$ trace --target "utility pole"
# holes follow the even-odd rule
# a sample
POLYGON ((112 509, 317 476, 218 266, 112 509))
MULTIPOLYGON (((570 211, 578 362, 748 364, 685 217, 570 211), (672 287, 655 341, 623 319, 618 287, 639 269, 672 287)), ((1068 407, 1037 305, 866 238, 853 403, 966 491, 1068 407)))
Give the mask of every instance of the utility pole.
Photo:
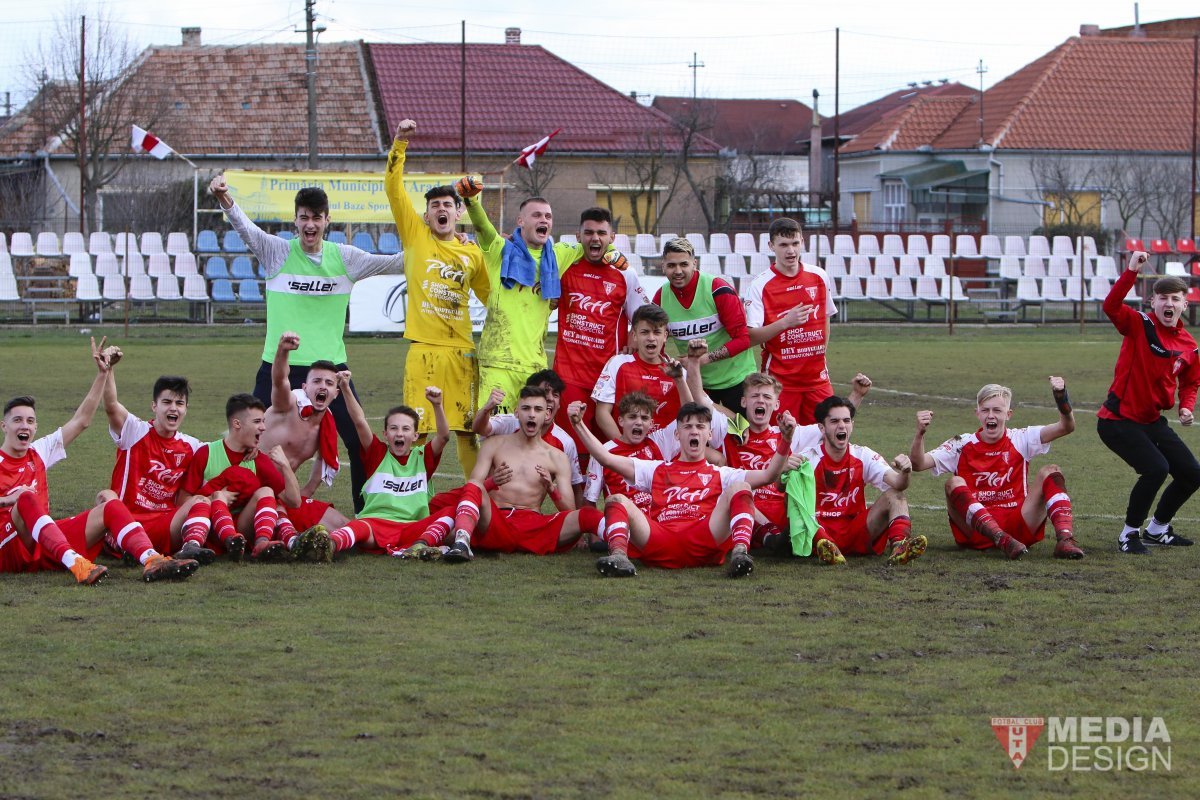
POLYGON ((318 168, 317 105, 316 82, 317 57, 314 30, 314 10, 315 0, 305 0, 306 26, 306 50, 305 57, 307 88, 308 159, 308 168, 314 170, 318 168))
POLYGON ((86 16, 81 16, 80 41, 80 54, 79 77, 80 81, 79 94, 80 108, 78 146, 77 144, 80 177, 79 230, 81 234, 86 234, 86 190, 87 186, 86 163, 86 16))
POLYGON ((696 52, 694 52, 692 62, 688 66, 693 72, 693 87, 692 98, 694 101, 697 97, 697 76, 699 68, 703 68, 705 64, 698 61, 698 56, 696 52))
POLYGON ((984 98, 983 77, 988 71, 981 59, 976 70, 980 78, 980 86, 979 109, 978 121, 979 127, 979 145, 984 144, 984 98))

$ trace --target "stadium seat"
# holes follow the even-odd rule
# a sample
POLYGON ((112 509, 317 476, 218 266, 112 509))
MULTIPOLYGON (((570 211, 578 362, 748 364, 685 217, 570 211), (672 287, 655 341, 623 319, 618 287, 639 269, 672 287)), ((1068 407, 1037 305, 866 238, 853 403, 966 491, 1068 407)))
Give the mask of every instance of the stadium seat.
POLYGON ((839 255, 847 257, 857 255, 856 251, 854 239, 851 235, 845 234, 839 234, 835 236, 833 246, 833 253, 839 255))
POLYGON ((28 232, 13 232, 9 247, 10 254, 15 257, 29 257, 35 255, 32 237, 28 232))
POLYGON ((839 295, 842 300, 863 300, 867 299, 863 289, 862 283, 858 277, 848 277, 843 279, 839 283, 839 295))
POLYGON ((925 259, 924 270, 924 275, 938 279, 946 277, 947 273, 943 258, 936 255, 931 255, 925 259))
POLYGON ((1150 244, 1150 253, 1157 255, 1166 255, 1174 253, 1173 245, 1169 240, 1161 239, 1153 239, 1150 244))
POLYGON ((0 253, 0 274, 14 274, 14 272, 11 260, 11 256, 6 252, 4 253, 0 253))
POLYGON ((1076 255, 1073 241, 1070 236, 1060 235, 1053 236, 1051 251, 1052 256, 1059 256, 1072 258, 1076 255))
POLYGON ((903 240, 901 236, 894 234, 885 234, 882 246, 882 254, 897 257, 901 257, 906 255, 903 240))
POLYGON ((287 229, 282 229, 274 234, 279 238, 289 242, 295 238, 295 234, 294 231, 287 229))
POLYGON ((1176 243, 1175 252, 1182 255, 1194 255, 1198 253, 1194 240, 1185 238, 1179 238, 1176 243))
POLYGON ((1038 280, 1030 277, 1022 277, 1018 279, 1015 296, 1017 301, 1023 306, 1032 305, 1037 305, 1041 311, 1041 321, 1045 322, 1045 307, 1038 280))
POLYGON ((112 240, 109 234, 101 231, 90 233, 88 241, 88 251, 92 256, 113 253, 112 244, 112 240))
POLYGON ((981 237, 979 248, 979 256, 990 259, 1000 259, 1003 255, 1000 238, 998 236, 990 234, 986 234, 981 237))
POLYGON ((918 300, 928 303, 943 303, 937 279, 931 276, 923 275, 916 280, 915 294, 918 300))
POLYGON ((737 254, 725 256, 724 265, 724 273, 727 278, 747 278, 750 274, 747 269, 745 256, 737 254))
POLYGON ((142 257, 140 253, 135 251, 130 251, 128 258, 121 258, 121 264, 122 274, 128 275, 145 274, 145 265, 142 257))
POLYGON ((847 269, 845 257, 831 254, 825 258, 824 268, 829 277, 833 279, 847 278, 849 274, 847 269))
POLYGON ((96 256, 95 269, 96 276, 102 277, 121 274, 121 267, 120 262, 114 253, 103 253, 96 256))
POLYGON ((1106 278, 1114 281, 1119 275, 1115 259, 1111 256, 1105 255, 1101 255, 1096 257, 1096 274, 1098 278, 1106 278))
POLYGON ((1046 302, 1057 303, 1070 302, 1065 293, 1062 280, 1057 278, 1046 278, 1041 282, 1042 296, 1046 302))
POLYGON ((859 278, 869 278, 872 274, 871 259, 867 256, 863 255, 852 255, 849 259, 849 276, 859 278))
POLYGON ((217 279, 212 281, 211 290, 211 294, 213 302, 228 303, 235 303, 238 301, 233 284, 228 278, 217 279))
MULTIPOLYGON (((249 250, 237 231, 232 229, 225 232, 222 239, 222 250, 227 253, 245 253, 249 250)), ((342 243, 344 243, 344 234, 342 234, 342 243)), ((332 233, 329 238, 333 241, 332 233)))
POLYGON ((1033 235, 1029 237, 1027 245, 1027 252, 1029 256, 1035 256, 1043 258, 1049 258, 1052 254, 1049 242, 1045 236, 1039 235, 1033 235))
POLYGON ((141 247, 140 252, 145 256, 164 254, 165 250, 161 234, 155 231, 143 233, 141 240, 141 247))
POLYGON ((0 231, 0 253, 8 254, 8 246, 6 234, 0 231))
POLYGON ((196 253, 215 253, 220 252, 221 248, 215 232, 211 230, 200 230, 197 237, 196 248, 196 253))
POLYGON ((661 253, 667 242, 678 236, 676 233, 671 232, 669 233, 660 233, 658 240, 658 253, 661 253))
MULTIPOLYGON (((832 254, 833 250, 828 236, 824 234, 818 235, 814 234, 809 237, 808 242, 808 246, 806 252, 822 257, 832 254)), ((760 252, 767 254, 771 253, 769 246, 769 237, 767 233, 762 233, 760 236, 760 252)))
POLYGON ((626 255, 626 256, 630 266, 640 277, 645 275, 642 257, 633 252, 626 255))
POLYGON ((69 276, 77 278, 86 274, 92 274, 92 266, 91 257, 86 253, 75 253, 70 256, 68 271, 69 276))
POLYGON ((15 276, 11 274, 0 274, 0 302, 9 301, 16 301, 20 300, 18 285, 15 276))
POLYGON ((648 258, 658 257, 659 253, 656 248, 655 237, 651 234, 643 233, 635 234, 634 243, 634 253, 640 256, 648 258))
POLYGON ((56 233, 48 231, 38 233, 36 245, 36 252, 38 256, 49 257, 54 257, 62 255, 61 249, 58 237, 56 233))
POLYGON ((754 254, 758 249, 753 235, 749 233, 737 233, 735 236, 733 249, 734 253, 749 256, 754 254))
POLYGON ((256 272, 256 277, 260 280, 266 281, 267 277, 265 267, 264 267, 261 262, 257 265, 256 272))
POLYGON ((614 234, 613 246, 622 253, 632 252, 633 248, 632 244, 627 234, 614 234))
POLYGON ((89 274, 79 276, 76 282, 75 293, 75 300, 82 302, 100 302, 103 298, 100 291, 99 281, 96 275, 89 274))
POLYGON ((126 297, 126 290, 124 277, 120 275, 109 275, 104 277, 102 285, 102 296, 105 300, 112 301, 123 301, 126 297))
POLYGON ((919 278, 922 274, 920 260, 916 255, 902 255, 899 257, 898 272, 899 276, 912 279, 919 278))
POLYGON ((174 274, 178 277, 184 277, 198 274, 198 270, 195 256, 189 252, 179 253, 175 258, 174 267, 174 274))
POLYGON ((1135 238, 1126 238, 1124 244, 1123 252, 1146 251, 1146 247, 1143 240, 1135 238))
POLYGON ((257 280, 251 279, 243 279, 238 282, 238 297, 241 302, 248 303, 262 303, 264 299, 257 280))
POLYGON ((1082 276, 1087 279, 1094 278, 1094 269, 1091 259, 1085 258, 1082 259, 1076 258, 1070 260, 1070 270, 1072 276, 1079 276, 1082 268, 1082 276))
POLYGON ((129 287, 129 298, 134 301, 143 302, 153 301, 156 299, 154 291, 153 282, 149 275, 145 274, 131 276, 129 287))
POLYGON ((868 234, 864 234, 859 236, 857 244, 857 253, 871 257, 878 257, 881 253, 878 238, 874 235, 868 234))
POLYGON ((239 256, 232 259, 229 268, 229 277, 234 280, 244 280, 256 278, 254 267, 251 259, 247 256, 239 256))
POLYGON ((400 252, 400 244, 396 233, 385 232, 380 234, 377 247, 380 254, 387 255, 394 255, 400 252))
POLYGON ((376 246, 374 239, 369 232, 363 231, 359 231, 353 235, 351 245, 369 253, 377 253, 376 246))
POLYGON ((891 295, 893 300, 911 303, 918 300, 914 290, 913 281, 906 277, 900 277, 893 280, 891 284, 891 295))
POLYGON ((1189 274, 1188 270, 1182 262, 1172 261, 1165 262, 1164 271, 1164 275, 1170 276, 1187 277, 1189 274))
POLYGON ((180 291, 179 278, 172 276, 157 278, 155 297, 159 300, 171 301, 183 299, 180 291))
POLYGON ((210 299, 207 289, 205 278, 197 273, 184 276, 183 293, 183 298, 190 301, 203 302, 208 302, 210 299))
POLYGON ((930 255, 945 258, 951 257, 951 241, 949 235, 939 234, 932 237, 930 245, 930 255))
POLYGON ((916 234, 908 235, 906 253, 908 254, 922 258, 926 257, 930 254, 928 242, 924 235, 916 234))
POLYGON ((87 249, 82 233, 76 232, 68 232, 63 235, 62 242, 62 254, 69 257, 77 253, 85 253, 87 249))
POLYGON ((1006 280, 1019 280, 1023 277, 1021 266, 1020 259, 1014 256, 1000 256, 999 276, 1006 280))
POLYGON ((1067 277, 1064 283, 1064 295, 1069 301, 1086 303, 1094 300, 1089 291, 1087 283, 1077 276, 1067 277))
POLYGON ((205 265, 204 274, 207 279, 211 281, 222 279, 228 280, 230 276, 224 257, 214 256, 208 259, 205 265))
POLYGON ((722 233, 715 233, 710 235, 708 246, 708 251, 710 254, 724 256, 729 255, 733 252, 728 234, 722 233))
POLYGON ((154 278, 160 278, 172 275, 170 256, 163 252, 149 255, 147 259, 147 271, 148 275, 154 278))
POLYGON ((942 298, 948 301, 952 299, 956 302, 967 302, 969 298, 965 291, 960 279, 957 275, 952 278, 948 277, 940 281, 940 291, 942 298))
POLYGON ((131 256, 139 251, 138 243, 136 234, 124 232, 119 232, 114 235, 113 251, 121 258, 125 258, 127 254, 131 256))
POLYGON ((892 298, 886 279, 878 276, 871 276, 866 279, 866 284, 865 295, 867 299, 875 301, 890 301, 892 298))
POLYGON ((767 270, 771 268, 771 261, 768 255, 757 253, 750 256, 748 260, 748 269, 752 276, 767 270))
POLYGON ((1135 282, 1124 299, 1124 302, 1128 303, 1141 304, 1143 299, 1137 292, 1137 282, 1135 282))
POLYGON ((1036 257, 1030 256, 1025 259, 1025 263, 1023 276, 1038 279, 1045 279, 1048 275, 1045 262, 1041 257, 1036 257))
POLYGON ((974 259, 979 257, 979 253, 977 243, 973 235, 965 234, 956 236, 954 245, 956 258, 963 258, 974 259))
POLYGON ((701 256, 707 253, 707 248, 704 235, 699 233, 688 233, 685 237, 693 246, 694 249, 697 256, 701 256))
POLYGON ((1066 256, 1050 256, 1047 268, 1047 276, 1053 278, 1065 278, 1070 276, 1071 272, 1070 263, 1066 256))
POLYGON ((1090 236, 1084 236, 1082 239, 1082 255, 1087 258, 1095 259, 1098 255, 1098 249, 1094 238, 1090 236))
POLYGON ((169 233, 166 242, 165 250, 169 256, 177 256, 184 253, 190 252, 190 242, 187 233, 177 231, 169 233))
POLYGON ((699 255, 699 271, 714 275, 721 275, 721 264, 719 256, 710 254, 699 255))
POLYGON ((1010 235, 1005 237, 1004 244, 1004 255, 1025 258, 1028 254, 1026 249, 1024 240, 1019 236, 1010 235))
POLYGON ((884 256, 882 255, 875 258, 873 275, 890 280, 898 276, 895 260, 892 256, 884 256))

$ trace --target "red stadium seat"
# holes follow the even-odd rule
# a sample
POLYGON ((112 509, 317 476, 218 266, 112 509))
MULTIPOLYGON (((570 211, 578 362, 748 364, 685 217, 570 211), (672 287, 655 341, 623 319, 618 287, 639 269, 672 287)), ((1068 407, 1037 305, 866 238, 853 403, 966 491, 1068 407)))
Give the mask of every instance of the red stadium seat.
POLYGON ((1150 248, 1150 252, 1156 255, 1164 255, 1174 253, 1173 246, 1169 240, 1159 239, 1155 239, 1151 241, 1150 248))
POLYGON ((1147 251, 1144 243, 1141 239, 1127 238, 1125 241, 1124 251, 1126 252, 1143 251, 1147 251))
POLYGON ((1177 240, 1176 248, 1176 252, 1180 254, 1192 255, 1200 252, 1196 249, 1194 240, 1185 238, 1181 238, 1177 240))
POLYGON ((1189 304, 1200 303, 1200 287, 1191 287, 1188 292, 1186 299, 1189 304))

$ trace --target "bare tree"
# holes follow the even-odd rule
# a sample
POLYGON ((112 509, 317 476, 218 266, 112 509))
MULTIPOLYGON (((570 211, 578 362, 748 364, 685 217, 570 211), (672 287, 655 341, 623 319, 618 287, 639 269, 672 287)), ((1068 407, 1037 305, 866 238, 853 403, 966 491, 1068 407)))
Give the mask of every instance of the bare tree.
POLYGON ((31 110, 41 118, 37 121, 48 133, 48 151, 58 146, 83 158, 80 168, 85 230, 95 229, 98 191, 115 179, 130 158, 129 136, 132 123, 150 129, 167 112, 167 92, 152 79, 135 76, 139 56, 137 48, 104 17, 88 18, 81 64, 81 15, 68 12, 57 19, 51 36, 37 45, 29 69, 46 97, 31 110), (80 125, 81 86, 86 115, 80 125))
POLYGON ((1103 197, 1113 205, 1120 219, 1119 233, 1123 236, 1134 232, 1138 237, 1142 237, 1148 207, 1154 190, 1150 175, 1151 162, 1145 158, 1123 155, 1103 161, 1096 170, 1097 181, 1101 185, 1103 197), (1135 221, 1140 223, 1135 231, 1135 221))
POLYGON ((725 207, 720 217, 724 228, 728 231, 740 212, 753 206, 776 207, 780 205, 770 199, 784 192, 781 185, 782 163, 780 157, 750 153, 729 158, 724 161, 720 184, 725 207))
POLYGON ((1030 168, 1035 184, 1035 191, 1040 191, 1040 196, 1035 198, 1052 204, 1059 215, 1058 224, 1080 225, 1088 222, 1088 217, 1097 213, 1097 201, 1085 194, 1085 187, 1094 187, 1097 181, 1093 167, 1076 159, 1060 156, 1037 156, 1031 162, 1030 168))
POLYGON ((552 183, 557 174, 557 163, 553 154, 545 154, 537 158, 532 169, 511 169, 516 187, 525 197, 537 197, 544 196, 547 189, 552 183))
MULTIPOLYGON (((637 233, 654 232, 676 194, 681 182, 681 173, 678 145, 672 136, 656 130, 642 133, 642 140, 636 152, 626 155, 620 177, 614 180, 611 174, 595 173, 597 182, 609 186, 607 193, 609 211, 614 211, 614 197, 619 194, 629 198, 634 228, 637 233), (622 189, 613 189, 614 184, 621 185, 622 189)), ((614 216, 614 224, 619 230, 622 220, 614 216)))
POLYGON ((1155 224, 1161 238, 1173 240, 1190 230, 1188 217, 1191 210, 1191 181, 1187 167, 1181 169, 1178 161, 1156 160, 1149 167, 1147 181, 1153 187, 1146 210, 1147 217, 1155 224))

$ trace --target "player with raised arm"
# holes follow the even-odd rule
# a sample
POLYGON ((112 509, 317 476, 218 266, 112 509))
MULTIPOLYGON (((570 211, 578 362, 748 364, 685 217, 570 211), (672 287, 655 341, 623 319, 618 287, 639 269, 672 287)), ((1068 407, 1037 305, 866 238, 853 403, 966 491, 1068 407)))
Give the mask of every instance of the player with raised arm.
POLYGON ((196 560, 178 559, 156 552, 145 531, 111 490, 100 491, 94 508, 55 522, 49 515, 48 470, 67 457, 67 448, 91 423, 103 395, 114 351, 105 350, 103 338, 99 346, 91 341, 92 358, 98 370, 90 388, 71 419, 47 436, 37 438, 36 400, 28 395, 12 398, 4 405, 2 422, 3 442, 0 446, 0 572, 32 572, 62 568, 70 571, 79 584, 95 584, 105 577, 107 569, 92 562, 102 548, 106 531, 110 534, 116 547, 142 563, 145 582, 186 578, 200 566, 196 560))
POLYGON ((1178 419, 1184 427, 1193 424, 1200 371, 1196 341, 1181 323, 1187 306, 1188 282, 1169 275, 1154 282, 1150 314, 1127 307, 1123 301, 1149 257, 1143 252, 1131 253, 1126 270, 1114 283, 1104 302, 1104 311, 1123 338, 1108 395, 1097 414, 1097 430, 1103 443, 1136 471, 1138 478, 1130 492, 1123 529, 1117 541, 1121 553, 1148 554, 1147 545, 1192 546, 1193 540, 1176 533, 1171 523, 1178 511, 1200 486, 1200 464, 1189 448, 1171 428, 1162 412, 1173 408, 1178 390, 1178 419), (1167 475, 1172 477, 1143 533, 1141 528, 1167 475))
POLYGON ((205 495, 211 498, 212 540, 235 561, 241 561, 249 535, 253 537, 252 558, 262 561, 282 560, 287 557, 287 547, 275 536, 278 517, 277 500, 288 506, 298 506, 301 497, 298 483, 282 447, 277 445, 268 452, 259 450, 259 443, 265 430, 265 405, 251 394, 235 394, 227 400, 225 411, 228 429, 223 437, 200 447, 196 452, 180 486, 180 503, 195 495, 205 495))
POLYGON ((780 218, 772 222, 769 231, 769 245, 775 255, 775 264, 753 280, 747 293, 746 314, 751 344, 762 345, 762 371, 778 378, 783 388, 780 400, 781 411, 789 411, 800 424, 814 423, 813 414, 816 404, 833 393, 828 374, 826 352, 829 336, 829 318, 836 313, 831 282, 823 269, 801 262, 802 232, 799 223, 789 218, 780 218))
POLYGON ((777 479, 789 461, 787 445, 781 446, 765 470, 750 471, 710 465, 705 459, 705 448, 711 437, 712 409, 695 403, 684 404, 677 415, 675 434, 680 444, 680 456, 675 462, 651 461, 624 457, 608 452, 583 422, 583 403, 575 402, 569 408, 570 417, 591 456, 605 468, 617 472, 635 489, 651 493, 652 503, 649 515, 644 513, 625 495, 612 495, 606 501, 604 519, 609 555, 599 558, 596 568, 607 577, 628 577, 637 574, 631 556, 653 566, 676 568, 721 564, 729 554, 726 574, 733 579, 752 573, 755 564, 748 552, 753 528, 752 490, 777 479))
MULTIPOLYGON (((328 196, 320 187, 306 187, 297 192, 294 203, 296 236, 290 242, 260 229, 232 200, 223 173, 212 180, 208 189, 225 211, 230 222, 255 257, 266 276, 265 293, 267 316, 266 333, 261 363, 256 378, 254 393, 264 405, 270 405, 273 390, 272 363, 278 340, 285 331, 296 331, 303 339, 303 345, 291 354, 291 386, 298 389, 306 381, 308 366, 319 360, 331 361, 341 370, 348 370, 344 334, 349 299, 353 283, 373 275, 402 273, 404 265, 403 255, 374 255, 347 244, 330 243, 324 239, 330 221, 328 196)), ((357 450, 357 437, 343 399, 335 399, 330 407, 340 435, 350 453, 352 492, 356 506, 364 477, 357 450)))
POLYGON ((412 119, 404 119, 399 122, 388 158, 384 186, 406 255, 407 301, 404 336, 411 341, 404 367, 404 403, 420 412, 420 434, 433 432, 433 410, 424 395, 426 386, 440 386, 450 429, 456 433, 456 448, 464 476, 470 476, 477 453, 475 439, 470 430, 475 411, 478 376, 471 320, 469 314, 469 293, 472 289, 481 302, 488 302, 490 289, 482 251, 475 245, 462 242, 455 236, 455 228, 462 211, 461 200, 452 186, 436 186, 425 193, 426 208, 423 216, 419 215, 404 190, 403 176, 408 140, 418 127, 412 119))
POLYGON ((974 549, 1000 548, 1010 559, 1020 558, 1030 546, 1044 538, 1044 529, 1048 518, 1056 535, 1055 558, 1079 559, 1085 555, 1073 536, 1073 514, 1062 471, 1055 463, 1041 467, 1030 486, 1029 463, 1036 456, 1048 453, 1050 442, 1074 432, 1075 420, 1063 378, 1052 375, 1049 380, 1060 418, 1054 424, 1010 429, 1012 390, 997 384, 987 384, 977 393, 976 415, 981 427, 975 432, 957 436, 926 453, 923 439, 934 417, 928 409, 916 413, 916 431, 909 454, 914 471, 933 469, 935 475, 950 474, 945 487, 951 529, 958 547, 974 549))
POLYGON ((890 464, 874 450, 850 442, 854 427, 855 405, 835 395, 818 404, 814 413, 822 436, 820 444, 801 454, 813 462, 816 482, 816 518, 820 526, 814 538, 817 557, 824 564, 846 564, 845 555, 878 555, 886 553, 889 565, 902 565, 922 555, 928 545, 925 535, 912 536, 906 492, 913 467, 908 455, 898 454, 890 464), (882 492, 868 508, 865 496, 867 483, 882 492))
POLYGON ((684 365, 664 352, 669 319, 664 309, 652 304, 645 304, 634 311, 631 321, 630 341, 633 348, 633 353, 614 355, 605 365, 597 380, 591 396, 595 404, 595 421, 602 434, 609 439, 620 438, 620 430, 613 416, 613 405, 628 392, 641 392, 651 397, 657 405, 653 419, 654 429, 664 427, 673 421, 680 406, 682 389, 686 381, 684 365))
POLYGON ((542 555, 569 550, 583 533, 595 533, 604 516, 594 508, 576 509, 570 482, 571 468, 563 451, 545 442, 541 434, 551 415, 545 389, 527 385, 521 390, 517 413, 520 429, 515 433, 490 436, 484 441, 471 479, 464 487, 455 513, 453 543, 443 559, 451 563, 473 560, 472 545, 481 549, 507 553, 521 552, 542 555), (493 470, 502 466, 512 474, 506 483, 490 489, 484 483, 493 470), (549 515, 541 513, 540 508, 548 495, 558 511, 549 515))

